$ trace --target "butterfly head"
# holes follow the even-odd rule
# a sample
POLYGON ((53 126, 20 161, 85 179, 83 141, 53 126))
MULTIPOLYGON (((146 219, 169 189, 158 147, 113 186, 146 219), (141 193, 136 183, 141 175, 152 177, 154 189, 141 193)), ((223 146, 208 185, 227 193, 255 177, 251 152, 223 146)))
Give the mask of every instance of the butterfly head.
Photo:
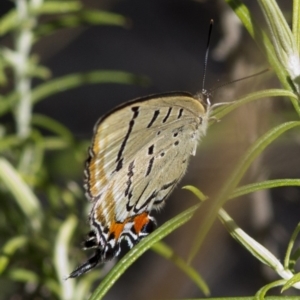
POLYGON ((195 96, 201 103, 205 108, 206 112, 210 112, 213 106, 211 103, 211 98, 212 94, 211 91, 205 90, 207 89, 202 89, 202 91, 197 93, 195 96))
POLYGON ((205 89, 202 89, 202 92, 201 92, 203 100, 206 106, 206 107, 208 111, 211 107, 211 104, 210 99, 212 94, 211 93, 211 92, 205 89))

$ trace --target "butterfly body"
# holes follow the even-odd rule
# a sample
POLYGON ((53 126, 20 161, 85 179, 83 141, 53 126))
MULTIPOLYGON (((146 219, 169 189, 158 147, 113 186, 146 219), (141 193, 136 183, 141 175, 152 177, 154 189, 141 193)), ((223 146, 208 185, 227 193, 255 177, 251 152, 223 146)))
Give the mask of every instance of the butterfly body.
POLYGON ((155 229, 155 220, 150 214, 151 210, 161 208, 165 203, 166 199, 186 172, 190 156, 195 155, 197 146, 202 136, 206 133, 209 117, 209 108, 202 98, 188 93, 179 93, 175 92, 141 98, 121 105, 100 119, 95 126, 93 139, 86 164, 84 184, 87 196, 93 204, 89 218, 92 231, 84 244, 86 248, 96 248, 95 255, 84 264, 71 273, 69 277, 76 277, 84 273, 100 263, 108 260, 119 254, 121 241, 125 239, 131 248, 155 229))

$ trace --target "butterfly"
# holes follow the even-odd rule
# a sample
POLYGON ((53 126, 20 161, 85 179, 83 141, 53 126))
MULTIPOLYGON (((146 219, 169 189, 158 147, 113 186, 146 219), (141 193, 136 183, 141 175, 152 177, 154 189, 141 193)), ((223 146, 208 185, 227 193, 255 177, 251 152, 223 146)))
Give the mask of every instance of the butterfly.
POLYGON ((89 217, 89 221, 92 229, 84 243, 84 249, 95 248, 95 254, 71 273, 67 278, 74 278, 115 257, 120 253, 120 245, 122 240, 126 240, 131 248, 154 230, 156 226, 155 220, 151 215, 151 210, 159 210, 165 203, 167 198, 186 172, 190 156, 195 155, 200 140, 206 133, 211 110, 209 98, 209 93, 205 91, 194 96, 185 92, 176 92, 149 96, 131 101, 119 106, 98 120, 94 128, 94 133, 85 169, 84 185, 88 199, 92 202, 92 207, 89 217))

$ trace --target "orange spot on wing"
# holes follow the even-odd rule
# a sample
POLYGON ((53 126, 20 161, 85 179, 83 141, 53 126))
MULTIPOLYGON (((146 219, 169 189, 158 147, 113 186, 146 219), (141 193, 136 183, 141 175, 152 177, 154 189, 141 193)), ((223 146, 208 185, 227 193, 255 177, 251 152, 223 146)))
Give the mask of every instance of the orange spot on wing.
POLYGON ((133 226, 136 233, 137 234, 139 234, 144 226, 146 224, 149 222, 148 213, 146 212, 143 213, 133 217, 130 217, 124 220, 125 221, 121 223, 119 222, 113 222, 110 227, 110 231, 109 229, 110 234, 114 234, 115 239, 118 240, 122 233, 126 224, 129 222, 133 222, 133 226))
POLYGON ((110 233, 113 233, 115 237, 115 238, 117 241, 120 236, 124 229, 124 227, 126 223, 125 222, 123 223, 113 223, 110 228, 110 233))
POLYGON ((149 221, 148 214, 149 213, 145 212, 141 214, 136 216, 134 219, 134 229, 137 234, 140 233, 140 232, 146 223, 147 224, 149 221))

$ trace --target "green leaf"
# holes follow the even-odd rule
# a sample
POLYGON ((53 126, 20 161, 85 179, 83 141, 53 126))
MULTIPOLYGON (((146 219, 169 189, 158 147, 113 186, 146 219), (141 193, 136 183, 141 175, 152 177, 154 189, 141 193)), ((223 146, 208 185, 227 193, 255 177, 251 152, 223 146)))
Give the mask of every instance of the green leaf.
POLYGON ((32 125, 36 125, 48 130, 58 135, 64 140, 67 142, 72 143, 73 141, 73 136, 69 129, 62 124, 55 120, 49 117, 39 114, 34 114, 33 113, 31 123, 32 121, 32 125))
POLYGON ((15 236, 6 242, 1 249, 0 260, 0 275, 4 272, 10 260, 10 257, 19 249, 25 246, 25 245, 28 241, 28 238, 24 236, 15 236))
POLYGON ((3 150, 11 149, 16 146, 18 146, 24 142, 25 141, 16 135, 8 135, 10 136, 1 137, 0 142, 0 151, 5 151, 3 150))
POLYGON ((289 268, 292 270, 294 270, 294 268, 297 262, 300 257, 300 248, 297 248, 293 253, 291 256, 289 263, 289 268))
POLYGON ((284 290, 292 286, 299 289, 300 288, 299 277, 295 277, 292 272, 290 268, 290 253, 292 249, 295 240, 300 230, 300 222, 292 235, 291 241, 288 248, 285 260, 285 265, 283 266, 279 260, 267 249, 242 230, 226 212, 225 210, 221 208, 218 213, 219 218, 230 234, 235 239, 249 252, 256 258, 265 264, 273 269, 280 277, 289 282, 283 289, 284 290))
POLYGON ((0 101, 0 116, 10 111, 12 111, 12 105, 16 103, 18 98, 18 94, 16 92, 12 92, 6 96, 5 97, 1 96, 0 101))
MULTIPOLYGON (((144 85, 148 84, 148 80, 142 76, 137 76, 130 73, 119 71, 90 71, 92 72, 70 74, 62 77, 51 80, 36 87, 32 92, 32 102, 35 103, 49 96, 85 85, 89 84, 110 83, 131 84, 135 84, 144 85)), ((17 101, 19 96, 14 92, 4 98, 0 104, 0 116, 9 111, 14 105, 17 101)))
POLYGON ((163 257, 171 261, 172 262, 180 269, 193 281, 194 281, 199 288, 205 295, 205 296, 209 296, 210 292, 208 286, 201 276, 195 269, 190 266, 179 256, 167 245, 161 241, 152 245, 151 249, 163 257))
POLYGON ((219 218, 225 227, 232 237, 236 240, 249 252, 256 258, 260 261, 268 266, 274 270, 280 275, 284 272, 282 264, 280 262, 270 251, 260 244, 240 228, 228 214, 225 210, 221 208, 218 214, 219 218))
POLYGON ((289 76, 291 88, 296 90, 299 94, 300 90, 298 84, 293 80, 299 76, 300 72, 299 68, 300 68, 299 54, 294 37, 291 31, 290 27, 285 18, 280 8, 275 0, 258 0, 258 2, 264 15, 269 31, 272 40, 272 44, 276 53, 278 61, 289 76))
POLYGON ((51 76, 51 71, 46 67, 40 65, 34 64, 29 64, 28 66, 27 75, 31 77, 32 78, 36 78, 44 80, 48 80, 51 76))
POLYGON ((128 19, 121 15, 114 13, 98 10, 92 10, 84 9, 86 10, 82 10, 79 16, 81 20, 81 22, 88 23, 94 25, 110 25, 123 26, 127 26, 128 24, 128 19))
POLYGON ((290 279, 286 282, 282 288, 281 292, 282 290, 282 292, 290 288, 295 284, 299 283, 300 281, 300 273, 295 274, 291 279, 290 279))
POLYGON ((182 189, 188 190, 192 192, 198 199, 202 202, 208 199, 208 197, 203 194, 199 189, 193 186, 189 185, 182 187, 182 189))
MULTIPOLYGON (((36 14, 44 14, 65 13, 77 11, 80 11, 82 7, 81 3, 78 1, 47 1, 42 4, 39 8, 31 12, 31 13, 36 14)), ((10 31, 16 28, 20 25, 16 21, 17 17, 17 13, 15 9, 13 9, 0 18, 0 36, 4 35, 10 31)))
POLYGON ((26 216, 30 224, 33 229, 38 231, 41 227, 42 219, 42 209, 38 200, 30 188, 23 180, 18 173, 10 163, 4 158, 0 158, 0 178, 11 193, 14 197, 17 203, 23 212, 26 216))
POLYGON ((276 188, 288 186, 300 186, 300 179, 279 179, 275 180, 270 180, 251 184, 245 185, 236 189, 229 197, 228 199, 232 199, 261 190, 273 188, 276 188))
POLYGON ((300 224, 299 222, 295 229, 293 233, 289 242, 287 250, 284 261, 284 266, 287 270, 290 266, 290 264, 291 254, 292 250, 297 237, 299 235, 300 229, 300 224))
POLYGON ((90 300, 99 300, 103 298, 109 290, 119 278, 127 269, 131 265, 147 250, 153 245, 160 240, 190 220, 196 210, 199 208, 199 204, 188 209, 164 224, 144 239, 138 244, 129 251, 118 263, 108 274, 102 281, 95 291, 89 299, 90 300))
MULTIPOLYGON (((4 58, 2 49, 0 47, 0 86, 4 86, 7 85, 8 81, 7 74, 5 71, 5 70, 9 65, 5 58, 4 58)), ((2 99, 2 95, 0 98, 0 103, 2 99)), ((0 21, 1 23, 1 18, 0 21)))
POLYGON ((293 11, 292 22, 292 30, 296 45, 299 54, 300 52, 300 0, 293 0, 293 6, 292 13, 293 11))
POLYGON ((35 283, 39 283, 39 279, 40 279, 38 275, 32 271, 26 269, 18 268, 14 268, 10 270, 9 271, 7 275, 7 276, 14 281, 18 281, 28 283, 28 282, 35 283))
POLYGON ((79 10, 82 9, 82 4, 78 1, 45 1, 39 8, 31 11, 31 13, 36 14, 50 14, 65 13, 81 11, 79 10))
POLYGON ((17 167, 19 175, 32 187, 36 186, 41 179, 40 174, 41 176, 40 170, 41 171, 44 160, 45 149, 44 146, 44 139, 41 133, 34 129, 31 132, 30 136, 26 142, 23 141, 22 147, 18 157, 18 163, 17 167))
POLYGON ((75 282, 70 280, 66 281, 64 279, 71 269, 70 264, 69 266, 68 251, 69 247, 71 238, 75 231, 77 224, 77 217, 70 215, 67 220, 63 222, 63 223, 59 229, 56 241, 55 242, 54 259, 54 263, 59 282, 60 282, 62 299, 73 299, 75 285, 75 282))
POLYGON ((220 208, 226 201, 230 196, 232 192, 236 187, 255 158, 259 156, 263 152, 265 148, 278 138, 280 135, 293 128, 297 126, 300 126, 300 122, 288 122, 277 126, 269 131, 257 140, 248 150, 242 158, 235 168, 233 173, 231 174, 216 198, 211 204, 206 215, 205 216, 200 230, 196 236, 194 244, 191 249, 189 257, 189 262, 194 258, 196 254, 199 250, 205 237, 212 225, 217 215, 220 208))
POLYGON ((58 30, 64 28, 70 28, 85 25, 94 25, 117 26, 121 26, 126 27, 129 23, 128 19, 118 14, 97 10, 83 9, 75 13, 77 14, 59 16, 59 18, 40 25, 40 26, 36 28, 35 32, 35 36, 39 38, 39 37, 47 35, 54 33, 58 30))
MULTIPOLYGON (((250 12, 248 8, 239 0, 225 0, 228 5, 232 8, 243 24, 248 31, 251 36, 266 56, 270 64, 276 73, 281 83, 286 90, 293 92, 293 88, 289 80, 288 74, 277 57, 272 43, 265 32, 261 28, 257 23, 254 16, 250 12)), ((300 116, 300 110, 299 103, 292 98, 291 101, 297 114, 300 116)))
POLYGON ((236 14, 240 19, 246 29, 262 51, 264 52, 273 68, 274 68, 282 83, 284 82, 285 84, 284 86, 290 90, 290 86, 287 80, 285 72, 282 72, 282 68, 281 64, 278 60, 271 42, 266 34, 257 23, 254 16, 250 12, 248 8, 239 0, 225 0, 229 6, 233 9, 236 14))
POLYGON ((275 0, 267 0, 269 1, 262 0, 258 0, 258 2, 264 15, 270 31, 274 48, 276 52, 278 58, 283 66, 287 63, 286 58, 284 54, 290 51, 298 51, 295 47, 293 36, 289 26, 280 8, 275 0))
POLYGON ((297 95, 293 92, 281 89, 271 89, 267 90, 264 90, 252 93, 249 94, 235 101, 231 102, 228 103, 228 105, 220 106, 213 110, 213 112, 212 116, 218 119, 220 119, 232 111, 239 107, 256 100, 265 98, 267 99, 271 97, 288 97, 294 101, 298 101, 297 95))
POLYGON ((92 72, 81 73, 77 73, 64 76, 60 78, 54 79, 38 86, 38 87, 34 89, 32 94, 32 98, 33 104, 45 98, 57 93, 66 91, 67 90, 80 87, 80 86, 89 84, 108 83, 136 84, 144 83, 143 78, 136 76, 132 74, 120 71, 90 71, 92 72))
POLYGON ((56 150, 62 150, 70 147, 70 141, 67 140, 63 138, 59 137, 45 137, 43 141, 43 146, 45 150, 53 151, 56 150))
POLYGON ((18 24, 16 21, 17 13, 15 9, 12 9, 3 16, 1 17, 0 22, 0 36, 2 36, 4 35, 15 28, 18 24))
POLYGON ((273 282, 266 285, 260 289, 259 289, 255 295, 255 300, 266 300, 265 296, 268 291, 273 288, 284 285, 286 281, 282 279, 273 282))

